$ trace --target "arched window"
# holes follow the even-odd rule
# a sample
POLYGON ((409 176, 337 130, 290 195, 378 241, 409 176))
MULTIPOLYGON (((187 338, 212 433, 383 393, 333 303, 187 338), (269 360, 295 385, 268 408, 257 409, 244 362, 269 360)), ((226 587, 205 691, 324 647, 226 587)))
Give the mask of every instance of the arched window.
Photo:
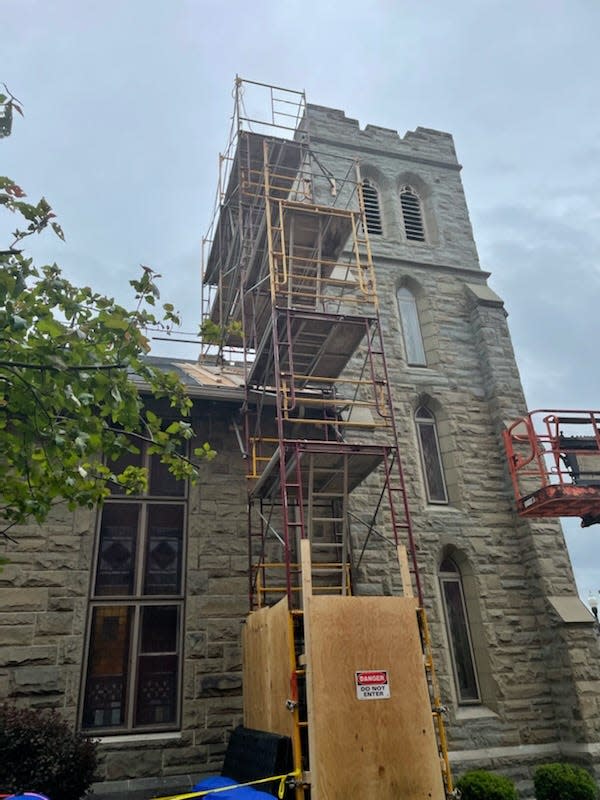
POLYGON ((408 365, 413 366, 426 366, 426 357, 421 330, 416 299, 413 293, 407 288, 403 286, 397 290, 397 299, 403 334, 406 358, 408 365))
POLYGON ((428 502, 444 504, 448 502, 448 498, 444 473, 440 450, 435 416, 431 410, 424 406, 420 406, 415 413, 415 421, 418 435, 423 471, 428 502))
POLYGON ((424 224, 421 200, 417 194, 411 186, 404 186, 400 192, 400 196, 405 236, 407 240, 425 242, 425 228, 424 224))
POLYGON ((439 571, 439 578, 446 625, 450 647, 452 665, 457 695, 459 704, 475 704, 481 702, 481 698, 465 597, 460 569, 452 558, 446 557, 441 563, 439 571))
POLYGON ((369 180, 364 179, 361 186, 367 230, 368 234, 382 235, 382 227, 378 192, 374 185, 369 180))

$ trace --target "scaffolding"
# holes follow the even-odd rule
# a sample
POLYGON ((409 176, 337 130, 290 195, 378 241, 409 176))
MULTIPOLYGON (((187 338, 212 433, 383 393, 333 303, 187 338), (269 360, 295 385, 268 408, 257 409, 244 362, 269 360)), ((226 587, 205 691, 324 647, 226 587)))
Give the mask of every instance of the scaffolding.
MULTIPOLYGON (((337 756, 327 751, 319 726, 325 711, 316 722, 310 708, 328 706, 322 687, 336 654, 319 667, 321 652, 314 643, 333 620, 353 628, 356 639, 346 646, 356 650, 368 617, 393 599, 404 622, 402 634, 395 627, 379 644, 384 653, 390 634, 398 640, 395 659, 401 659, 414 623, 419 651, 416 682, 424 679, 431 733, 438 732, 432 760, 424 742, 421 760, 435 767, 422 796, 436 797, 452 791, 441 702, 436 681, 396 427, 363 194, 359 160, 334 156, 311 145, 310 112, 304 93, 237 79, 230 141, 221 158, 215 217, 203 247, 203 329, 209 333, 202 356, 243 363, 246 391, 240 439, 248 467, 249 600, 253 611, 245 632, 245 695, 257 696, 266 691, 256 685, 256 671, 274 671, 271 686, 288 681, 284 715, 271 696, 254 707, 245 697, 245 721, 257 727, 267 725, 292 737, 295 765, 302 775, 294 790, 296 799, 343 796, 329 783, 337 756), (361 588, 373 593, 373 575, 391 562, 396 564, 391 580, 394 597, 361 597, 361 588), (277 665, 267 664, 276 639, 283 648, 277 665), (266 100, 267 116, 260 114, 256 101, 261 92, 266 100)), ((381 767, 380 778, 367 776, 372 766, 364 764, 357 786, 371 787, 384 799, 402 777, 381 777, 392 766, 381 767)), ((389 747, 390 761, 399 757, 389 747)), ((375 640, 367 646, 377 652, 375 640)))

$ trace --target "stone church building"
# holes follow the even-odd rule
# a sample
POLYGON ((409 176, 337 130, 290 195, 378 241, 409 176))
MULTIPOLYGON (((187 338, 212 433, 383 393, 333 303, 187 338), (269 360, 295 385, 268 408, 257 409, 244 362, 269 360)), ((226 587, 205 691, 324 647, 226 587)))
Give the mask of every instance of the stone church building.
MULTIPOLYGON (((577 597, 572 568, 558 520, 518 517, 501 434, 526 408, 502 299, 487 285, 489 274, 480 265, 460 176, 461 169, 450 134, 424 128, 406 133, 359 123, 338 110, 308 104, 293 137, 308 140, 321 174, 310 176, 306 161, 294 190, 297 197, 310 185, 311 202, 330 203, 340 185, 334 164, 359 165, 364 217, 376 278, 380 320, 419 574, 446 715, 450 762, 455 776, 471 768, 493 769, 517 779, 524 796, 531 796, 531 773, 536 764, 563 759, 594 767, 600 750, 600 654, 592 616, 577 597)), ((237 356, 207 346, 198 363, 172 357, 164 366, 178 371, 194 401, 193 425, 201 442, 209 441, 218 454, 196 486, 185 486, 140 454, 151 470, 147 496, 113 495, 100 510, 56 511, 44 526, 24 526, 2 550, 11 559, 0 574, 0 699, 35 708, 57 708, 79 729, 100 740, 102 759, 97 794, 101 797, 132 791, 145 798, 187 789, 198 776, 220 770, 228 734, 242 719, 241 628, 249 608, 248 499, 252 454, 244 442, 243 415, 248 407, 245 372, 237 356)), ((354 592, 395 593, 385 562, 354 581, 354 592)), ((215 237, 205 274, 207 285, 216 269, 215 237)), ((266 408, 271 434, 276 437, 275 410, 266 408)), ((215 303, 227 293, 220 283, 215 303)), ((232 336, 232 350, 244 349, 232 336)), ((358 370, 351 359, 345 370, 358 370)))

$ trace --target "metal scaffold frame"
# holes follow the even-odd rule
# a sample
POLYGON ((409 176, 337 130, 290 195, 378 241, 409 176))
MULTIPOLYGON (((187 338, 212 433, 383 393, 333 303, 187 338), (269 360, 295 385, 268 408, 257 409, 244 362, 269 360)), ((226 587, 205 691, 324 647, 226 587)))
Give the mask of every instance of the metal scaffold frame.
POLYGON ((310 721, 313 684, 307 683, 303 661, 310 651, 309 620, 314 598, 353 598, 361 582, 368 582, 371 560, 377 565, 396 563, 393 592, 418 609, 418 624, 446 792, 452 791, 440 698, 436 683, 399 445, 358 161, 322 152, 311 146, 309 111, 304 93, 237 79, 230 141, 221 159, 215 218, 204 241, 203 270, 203 327, 208 334, 203 356, 238 361, 244 364, 246 397, 242 412, 249 495, 248 522, 250 608, 266 612, 284 602, 289 614, 292 732, 295 766, 305 777, 296 783, 295 800, 307 797, 314 788, 318 759, 310 721), (249 91, 263 90, 271 113, 260 119, 249 91))

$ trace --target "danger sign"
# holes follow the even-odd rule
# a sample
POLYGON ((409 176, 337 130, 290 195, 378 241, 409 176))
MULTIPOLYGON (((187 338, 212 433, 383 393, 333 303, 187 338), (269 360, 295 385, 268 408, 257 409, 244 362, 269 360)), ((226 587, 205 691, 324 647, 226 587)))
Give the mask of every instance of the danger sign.
POLYGON ((368 670, 355 672, 356 693, 359 700, 372 700, 390 698, 390 689, 388 677, 388 672, 385 670, 368 670))

